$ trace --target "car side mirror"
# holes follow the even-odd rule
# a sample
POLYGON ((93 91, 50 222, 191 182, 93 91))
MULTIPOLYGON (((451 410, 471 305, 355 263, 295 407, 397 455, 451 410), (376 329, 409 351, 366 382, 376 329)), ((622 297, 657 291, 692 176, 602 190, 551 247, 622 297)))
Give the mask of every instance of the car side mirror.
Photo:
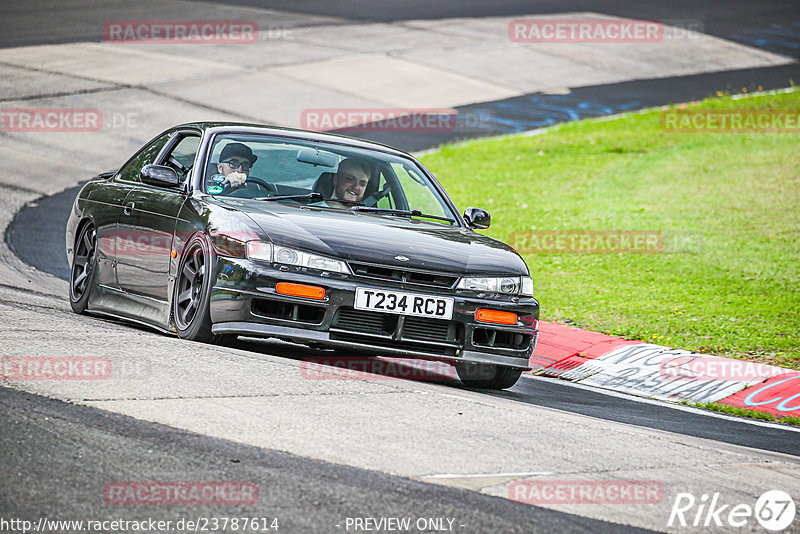
POLYGON ((490 226, 491 218, 489 212, 481 208, 468 207, 465 211, 463 216, 469 227, 477 229, 485 229, 490 226))
POLYGON ((161 165, 147 165, 140 171, 140 177, 143 183, 156 186, 173 188, 179 186, 181 182, 175 170, 169 167, 161 165))

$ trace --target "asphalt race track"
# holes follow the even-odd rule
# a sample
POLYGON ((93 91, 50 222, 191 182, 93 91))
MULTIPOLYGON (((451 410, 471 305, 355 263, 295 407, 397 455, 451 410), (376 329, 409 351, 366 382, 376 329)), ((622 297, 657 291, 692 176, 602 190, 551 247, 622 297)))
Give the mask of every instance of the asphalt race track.
MULTIPOLYGON (((679 411, 673 406, 658 402, 644 403, 622 396, 611 396, 600 391, 580 389, 555 379, 543 377, 531 378, 526 378, 509 390, 495 395, 523 403, 528 403, 614 421, 721 441, 729 443, 800 456, 800 431, 775 425, 760 426, 740 419, 717 416, 696 410, 692 412, 679 411)), ((39 270, 51 273, 66 281, 69 274, 68 267, 60 256, 52 253, 52 244, 62 238, 69 207, 80 187, 76 187, 38 201, 36 205, 23 208, 8 229, 7 238, 14 252, 39 270)))
MULTIPOLYGON (((241 339, 234 347, 205 347, 117 321, 72 315, 66 300, 65 221, 80 183, 143 142, 142 129, 121 134, 102 156, 82 156, 80 147, 63 148, 54 137, 37 140, 36 156, 53 160, 38 168, 17 157, 26 139, 0 132, 0 153, 14 173, 1 180, 0 227, 6 229, 0 253, 0 315, 5 323, 4 355, 86 355, 107 357, 123 372, 108 383, 74 384, 34 381, 0 387, 0 532, 3 519, 161 519, 228 516, 278 518, 281 532, 348 532, 348 518, 450 518, 455 532, 563 532, 722 531, 726 529, 669 529, 666 522, 677 493, 712 494, 747 502, 774 488, 800 495, 800 429, 752 421, 581 387, 554 379, 526 376, 511 390, 491 394, 470 390, 454 380, 419 382, 375 377, 348 381, 308 380, 304 365, 315 353, 289 344, 241 339), (120 481, 189 481, 250 481, 258 487, 258 503, 229 506, 112 506, 104 497, 104 486, 120 481), (658 480, 664 497, 652 505, 526 504, 512 500, 510 484, 518 480, 658 480), (42 167, 54 184, 39 179, 42 167)), ((785 58, 800 59, 800 37, 774 39, 769 29, 800 21, 797 2, 639 2, 635 1, 567 2, 481 1, 451 2, 237 0, 149 2, 79 0, 68 3, 35 0, 0 6, 0 49, 101 42, 106 20, 229 17, 262 12, 281 25, 303 28, 428 21, 586 12, 641 19, 702 21, 703 33, 785 58)), ((797 61, 779 64, 579 86, 566 94, 527 93, 455 105, 459 113, 487 113, 498 120, 478 132, 421 134, 395 133, 356 134, 417 152, 454 139, 523 131, 582 116, 578 110, 593 109, 595 116, 696 99, 727 90, 781 88, 800 78, 797 61)), ((31 64, 28 93, 0 81, 0 106, 60 105, 101 92, 141 91, 141 84, 105 88, 106 81, 81 79, 96 86, 72 91, 62 79, 50 78, 47 68, 31 64)), ((156 90, 147 95, 156 103, 143 120, 180 107, 217 115, 231 111, 176 97, 163 102, 173 89, 156 90)), ((0 56, 0 68, 20 69, 0 56)))
MULTIPOLYGON (((470 532, 577 532, 594 533, 619 532, 619 525, 531 506, 463 490, 432 485, 380 473, 300 458, 293 455, 201 436, 84 407, 67 405, 37 396, 2 388, 0 392, 2 443, 3 480, 21 488, 4 497, 2 515, 34 516, 44 509, 59 510, 59 519, 90 517, 98 519, 137 518, 139 514, 111 511, 99 516, 95 508, 87 508, 104 484, 125 478, 132 470, 148 478, 164 477, 164 473, 190 473, 213 479, 252 481, 259 486, 259 506, 204 508, 203 515, 277 517, 283 532, 323 532, 351 517, 455 517, 470 532), (68 469, 78 461, 84 468, 68 469)), ((198 515, 190 506, 150 511, 146 516, 161 520, 174 520, 198 515)), ((628 528, 624 532, 647 532, 640 529, 628 528)))

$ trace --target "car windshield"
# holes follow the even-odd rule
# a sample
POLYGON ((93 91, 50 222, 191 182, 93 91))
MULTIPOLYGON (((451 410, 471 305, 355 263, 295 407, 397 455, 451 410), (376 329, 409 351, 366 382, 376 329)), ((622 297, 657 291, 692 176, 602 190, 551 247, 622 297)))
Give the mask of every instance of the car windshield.
POLYGON ((456 224, 457 217, 417 163, 411 159, 375 151, 336 144, 253 134, 224 134, 215 136, 205 174, 203 186, 205 192, 217 196, 255 199, 337 210, 354 210, 367 215, 393 217, 413 217, 443 224, 456 224))

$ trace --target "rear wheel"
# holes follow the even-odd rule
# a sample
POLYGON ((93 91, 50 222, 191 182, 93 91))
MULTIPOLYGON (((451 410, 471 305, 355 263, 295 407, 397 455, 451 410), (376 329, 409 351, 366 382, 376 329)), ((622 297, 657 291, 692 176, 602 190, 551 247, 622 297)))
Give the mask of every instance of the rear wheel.
POLYGON ((470 362, 456 362, 456 370, 460 380, 467 386, 478 388, 500 390, 509 388, 515 385, 521 375, 522 370, 514 368, 490 364, 481 364, 470 362))
POLYGON ((235 335, 213 335, 209 306, 211 290, 214 282, 214 268, 216 261, 216 255, 204 236, 199 235, 192 238, 187 245, 181 260, 176 278, 172 303, 172 313, 177 335, 182 338, 202 342, 229 345, 237 339, 235 335))
POLYGON ((92 223, 86 223, 81 229, 76 240, 73 253, 73 260, 70 275, 70 303, 74 312, 84 314, 87 308, 97 268, 97 244, 96 231, 92 223))

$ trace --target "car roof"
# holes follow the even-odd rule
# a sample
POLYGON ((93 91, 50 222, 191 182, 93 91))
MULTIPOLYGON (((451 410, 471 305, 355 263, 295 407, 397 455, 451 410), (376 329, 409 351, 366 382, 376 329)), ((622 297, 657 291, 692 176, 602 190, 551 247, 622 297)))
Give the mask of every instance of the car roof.
POLYGON ((408 153, 387 145, 343 135, 274 126, 252 123, 230 122, 218 122, 206 121, 181 124, 174 129, 187 128, 194 128, 213 133, 227 133, 272 135, 324 142, 343 144, 354 147, 375 150, 402 156, 413 157, 408 153))

